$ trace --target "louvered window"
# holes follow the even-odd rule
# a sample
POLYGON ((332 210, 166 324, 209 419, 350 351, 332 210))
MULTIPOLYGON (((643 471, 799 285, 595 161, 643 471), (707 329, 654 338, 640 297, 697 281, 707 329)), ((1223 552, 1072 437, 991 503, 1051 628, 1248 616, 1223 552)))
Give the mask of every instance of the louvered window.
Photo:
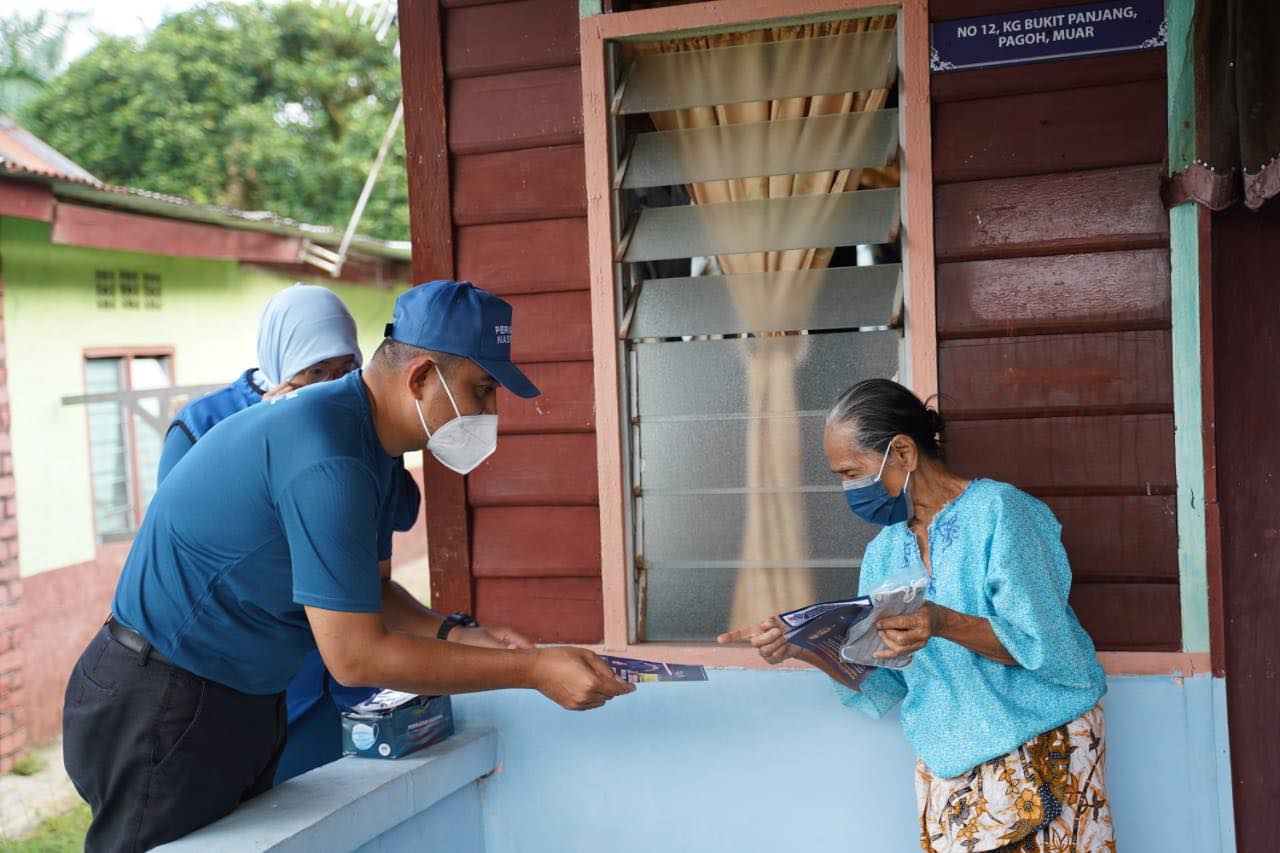
MULTIPOLYGON (((156 476, 164 436, 121 401, 96 401, 87 404, 95 522, 98 538, 103 542, 130 538, 136 531, 156 489, 156 476)), ((86 391, 90 394, 115 394, 171 387, 172 372, 169 356, 127 353, 117 356, 87 358, 85 364, 86 391)), ((143 398, 136 405, 156 419, 167 419, 171 413, 162 411, 160 400, 143 398)))
POLYGON ((893 14, 666 40, 608 43, 615 252, 628 519, 635 640, 706 640, 732 624, 744 624, 790 607, 854 592, 858 557, 874 531, 852 518, 822 454, 823 414, 838 393, 862 378, 898 375, 902 299, 896 22, 893 14))

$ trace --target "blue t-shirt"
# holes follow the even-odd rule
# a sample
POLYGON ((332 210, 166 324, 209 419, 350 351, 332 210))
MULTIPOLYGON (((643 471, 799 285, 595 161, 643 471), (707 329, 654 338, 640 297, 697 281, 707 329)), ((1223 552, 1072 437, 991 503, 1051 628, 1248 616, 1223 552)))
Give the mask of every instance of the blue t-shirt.
POLYGON ((377 438, 361 371, 339 380, 316 384, 234 414, 204 436, 158 487, 123 569, 112 606, 115 619, 141 633, 155 648, 182 668, 249 694, 282 692, 315 644, 303 606, 350 612, 381 612, 379 561, 390 558, 397 461, 386 453, 377 438))
MULTIPOLYGON (((905 670, 877 669, 863 682, 859 693, 834 684, 844 703, 879 718, 901 700, 901 723, 909 742, 935 775, 950 778, 1011 750, 1035 736, 1073 720, 1090 710, 1106 691, 1105 675, 1090 639, 1068 603, 1072 574, 1060 536, 1061 527, 1046 504, 1010 485, 979 478, 935 516, 927 531, 933 572, 928 599, 953 610, 986 619, 1016 665, 1001 664, 948 640, 932 638, 905 670)), ((885 528, 866 548, 858 588, 864 595, 889 577, 923 569, 916 535, 903 522, 885 528)))

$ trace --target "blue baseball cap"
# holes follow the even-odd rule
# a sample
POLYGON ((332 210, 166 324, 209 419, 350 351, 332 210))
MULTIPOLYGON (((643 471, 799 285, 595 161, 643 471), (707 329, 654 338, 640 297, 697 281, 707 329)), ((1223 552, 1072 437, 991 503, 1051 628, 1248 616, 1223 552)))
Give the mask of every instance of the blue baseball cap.
POLYGON ((394 307, 392 322, 385 327, 385 336, 414 347, 466 357, 478 365, 505 388, 523 399, 540 395, 538 389, 510 359, 512 308, 508 302, 468 282, 437 280, 417 285, 399 296, 394 307))

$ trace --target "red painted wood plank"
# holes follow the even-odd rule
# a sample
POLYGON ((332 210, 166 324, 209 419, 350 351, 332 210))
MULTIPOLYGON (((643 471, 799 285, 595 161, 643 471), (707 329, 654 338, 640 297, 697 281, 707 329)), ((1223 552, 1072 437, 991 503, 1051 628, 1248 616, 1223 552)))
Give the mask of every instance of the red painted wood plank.
POLYGON ((1095 496, 1091 497, 1049 497, 1044 500, 1062 524, 1062 539, 1070 560, 1076 582, 1155 580, 1177 583, 1179 576, 1177 556, 1176 503, 1174 496, 1095 496))
POLYGON ((584 154, 581 147, 574 145, 455 157, 454 162, 455 188, 453 210, 455 224, 474 225, 502 222, 516 222, 584 216, 586 207, 584 154))
POLYGON ((401 56, 407 174, 410 203, 410 222, 415 278, 417 282, 453 277, 453 242, 450 204, 450 187, 439 7, 436 3, 399 0, 399 23, 401 43, 413 47, 403 51, 401 56))
POLYGON ((1161 49, 1131 53, 958 72, 934 74, 930 80, 931 101, 934 105, 957 101, 1097 86, 1104 86, 1143 80, 1164 80, 1167 72, 1165 51, 1161 49))
POLYGON ((603 609, 601 601, 601 581, 597 578, 503 579, 485 579, 476 580, 476 616, 482 624, 511 626, 529 633, 537 642, 554 643, 600 643, 603 637, 603 609))
POLYGON ((445 10, 445 69, 450 79, 577 64, 579 47, 578 8, 576 0, 519 0, 513 2, 470 8, 454 8, 445 10))
POLYGON ((457 229, 458 274, 496 293, 503 294, 587 289, 589 285, 586 218, 572 218, 473 226, 457 229))
POLYGON ((259 232, 101 209, 59 202, 54 215, 51 243, 176 256, 263 262, 289 263, 297 260, 301 250, 301 239, 259 232))
POLYGON ((939 345, 939 380, 948 419, 977 419, 1003 417, 1114 413, 1172 412, 1172 355, 1169 331, 1130 331, 1087 334, 946 341, 939 345))
POLYGON ((1168 216, 1159 195, 1161 167, 1154 164, 1047 176, 1011 178, 940 186, 935 191, 936 255, 940 261, 1051 254, 1133 248, 1150 248, 1168 244, 1168 216))
POLYGON ((945 450, 948 464, 963 475, 988 477, 1011 483, 1038 495, 1167 495, 1175 490, 1172 415, 1121 415, 1113 416, 964 421, 946 425, 945 450))
MULTIPOLYGON (((401 54, 405 132, 414 279, 420 281, 454 277, 453 236, 450 203, 449 161, 446 138, 440 8, 436 2, 398 1, 401 54)), ((423 465, 423 512, 426 518, 429 568, 432 603, 441 610, 473 610, 474 604, 470 562, 465 480, 437 463, 428 452, 423 465)))
POLYGON ((1280 442, 1275 439, 1280 413, 1280 383, 1275 380, 1278 347, 1276 318, 1280 316, 1280 290, 1276 280, 1280 262, 1280 204, 1273 199, 1254 213, 1239 205, 1211 215, 1211 259, 1214 435, 1216 446, 1216 487, 1220 516, 1226 679, 1238 850, 1269 851, 1280 831, 1280 813, 1271 794, 1280 780, 1274 737, 1276 710, 1280 705, 1280 679, 1276 675, 1280 630, 1280 492, 1276 488, 1280 465, 1280 442))
POLYGON ((512 358, 518 362, 588 361, 592 360, 591 337, 590 296, 588 291, 571 291, 559 293, 533 294, 518 294, 507 297, 513 310, 512 358))
POLYGON ((53 193, 49 186, 38 183, 0 178, 0 216, 30 219, 48 222, 53 220, 54 202, 53 193))
POLYGON ((1167 129, 1165 85, 1163 80, 1146 80, 1124 84, 939 104, 933 109, 933 172, 935 183, 979 180, 1140 164, 1159 161, 1165 157, 1167 129))
POLYGON ((522 399, 504 390, 499 391, 500 434, 568 432, 591 432, 594 427, 594 367, 591 361, 528 364, 523 369, 542 393, 536 398, 522 399))
POLYGON ((1099 650, 1126 651, 1176 651, 1181 649, 1181 619, 1178 584, 1109 584, 1081 584, 1073 587, 1070 599, 1072 607, 1099 650))
POLYGON ((937 266, 937 317, 940 338, 1084 331, 1124 328, 1167 328, 1171 322, 1169 252, 1164 249, 945 263, 937 266))
POLYGON ((599 516, 595 507, 510 507, 506 508, 478 508, 473 511, 472 528, 474 533, 473 560, 475 577, 556 577, 577 576, 599 578, 601 562, 599 516))
POLYGON ((450 84, 448 133, 450 150, 455 154, 471 154, 578 143, 582 140, 582 117, 580 71, 576 66, 544 69, 456 80, 450 84))
POLYGON ((468 484, 468 496, 472 507, 514 506, 594 506, 598 498, 595 440, 592 434, 552 434, 548 435, 507 435, 500 440, 495 454, 471 475, 468 484))

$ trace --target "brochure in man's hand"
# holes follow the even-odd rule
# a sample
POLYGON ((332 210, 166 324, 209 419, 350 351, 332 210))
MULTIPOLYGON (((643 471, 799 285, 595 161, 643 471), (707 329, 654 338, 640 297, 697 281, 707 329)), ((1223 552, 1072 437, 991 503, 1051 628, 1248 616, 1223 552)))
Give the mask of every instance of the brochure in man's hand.
POLYGON ((846 600, 823 602, 781 614, 779 618, 789 629, 785 635, 788 642, 810 653, 825 663, 827 672, 850 689, 858 689, 861 683, 874 668, 845 661, 840 657, 840 650, 851 627, 869 616, 873 609, 870 597, 862 596, 846 600))
POLYGON ((697 665, 673 664, 605 655, 601 655, 602 659, 613 669, 618 678, 624 681, 637 684, 641 683, 675 681, 704 681, 708 680, 705 668, 697 665))

